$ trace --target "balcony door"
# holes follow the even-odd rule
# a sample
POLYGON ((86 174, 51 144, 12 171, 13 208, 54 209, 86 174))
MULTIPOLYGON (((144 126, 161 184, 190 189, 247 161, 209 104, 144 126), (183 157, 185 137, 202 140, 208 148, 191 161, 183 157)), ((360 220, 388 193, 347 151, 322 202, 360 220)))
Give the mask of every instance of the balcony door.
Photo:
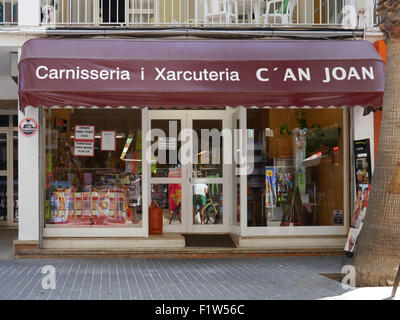
POLYGON ((106 24, 124 24, 125 22, 125 16, 126 2, 128 2, 128 0, 98 0, 99 2, 100 11, 101 19, 101 23, 106 24))

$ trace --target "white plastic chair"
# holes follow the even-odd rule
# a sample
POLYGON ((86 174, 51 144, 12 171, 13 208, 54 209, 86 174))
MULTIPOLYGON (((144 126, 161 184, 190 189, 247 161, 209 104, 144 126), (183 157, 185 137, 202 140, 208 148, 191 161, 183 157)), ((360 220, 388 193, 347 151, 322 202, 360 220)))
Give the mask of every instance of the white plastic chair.
POLYGON ((263 16, 265 24, 272 23, 276 23, 280 22, 285 25, 292 23, 292 18, 293 10, 297 2, 290 0, 268 0, 266 6, 266 10, 263 16), (287 3, 286 8, 284 7, 287 3))
POLYGON ((158 2, 147 0, 142 2, 138 1, 125 0, 125 23, 150 23, 154 22, 154 17, 158 2), (151 2, 149 7, 149 1, 151 2))
POLYGON ((228 24, 232 22, 236 21, 237 18, 235 2, 234 0, 204 0, 204 17, 205 23, 226 23, 228 24))
POLYGON ((54 7, 51 5, 44 5, 41 10, 42 12, 43 17, 42 18, 42 23, 54 23, 54 7))

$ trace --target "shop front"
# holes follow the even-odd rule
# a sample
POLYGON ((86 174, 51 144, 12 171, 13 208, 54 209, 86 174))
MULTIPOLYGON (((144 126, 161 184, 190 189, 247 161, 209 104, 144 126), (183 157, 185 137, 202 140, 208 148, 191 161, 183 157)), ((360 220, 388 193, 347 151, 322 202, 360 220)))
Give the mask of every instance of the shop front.
MULTIPOLYGON (((239 247, 285 250, 289 248, 343 248, 349 226, 350 193, 349 132, 349 107, 381 107, 384 84, 384 64, 372 45, 365 41, 252 41, 157 40, 147 41, 107 39, 96 40, 52 39, 34 39, 24 45, 19 66, 20 74, 19 96, 20 100, 19 123, 37 125, 38 130, 26 135, 20 130, 19 143, 20 167, 19 196, 20 202, 19 241, 36 241, 41 248, 50 248, 51 239, 98 239, 113 240, 113 248, 147 245, 127 241, 131 239, 149 239, 149 207, 153 202, 162 209, 164 235, 225 233, 232 235, 239 247)), ((70 240, 70 249, 76 249, 70 240)))

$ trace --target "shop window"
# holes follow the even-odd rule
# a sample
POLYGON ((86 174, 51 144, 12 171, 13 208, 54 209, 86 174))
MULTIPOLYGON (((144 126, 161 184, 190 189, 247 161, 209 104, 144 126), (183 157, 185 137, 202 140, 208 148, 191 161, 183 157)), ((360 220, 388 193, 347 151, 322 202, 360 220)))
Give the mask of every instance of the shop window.
POLYGON ((9 125, 9 115, 0 115, 0 127, 8 127, 9 125))
POLYGON ((13 127, 18 127, 18 116, 16 115, 14 115, 12 116, 13 120, 13 127))
POLYGON ((0 133, 0 171, 6 171, 7 169, 7 134, 5 133, 0 133))
POLYGON ((173 225, 182 223, 182 207, 181 188, 181 184, 151 184, 151 196, 152 202, 156 203, 158 207, 162 209, 163 217, 163 225, 173 225))
POLYGON ((47 227, 140 227, 142 223, 142 191, 141 134, 141 110, 96 110, 48 109, 46 113, 46 183, 45 218, 47 227))
POLYGON ((181 141, 177 138, 177 134, 181 132, 181 124, 180 120, 170 119, 172 120, 151 120, 151 127, 156 133, 151 142, 154 152, 154 157, 151 161, 151 177, 170 177, 181 178, 181 166, 180 159, 176 151, 181 149, 181 141), (161 131, 166 136, 157 136, 161 131))
POLYGON ((301 109, 293 110, 247 110, 247 124, 249 139, 248 150, 255 154, 251 165, 253 169, 247 178, 248 222, 248 227, 259 226, 277 227, 290 226, 320 226, 343 225, 344 219, 344 208, 343 189, 344 183, 342 110, 307 110, 301 109))

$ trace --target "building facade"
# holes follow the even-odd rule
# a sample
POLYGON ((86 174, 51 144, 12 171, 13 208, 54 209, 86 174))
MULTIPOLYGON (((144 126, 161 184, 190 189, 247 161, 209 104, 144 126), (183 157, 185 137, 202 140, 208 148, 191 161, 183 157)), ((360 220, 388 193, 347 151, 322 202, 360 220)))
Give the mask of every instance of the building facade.
POLYGON ((186 247, 182 234, 229 234, 240 248, 271 250, 328 251, 344 249, 352 221, 359 185, 368 185, 373 169, 378 111, 366 113, 381 106, 384 81, 383 61, 372 44, 381 39, 373 1, 262 1, 258 0, 206 1, 187 0, 165 1, 26 1, 4 1, 0 9, 3 19, 0 28, 4 87, 1 93, 5 160, 3 184, 4 224, 18 225, 19 233, 16 250, 28 247, 40 250, 129 249, 167 247, 177 249, 186 247), (149 209, 153 203, 163 210, 163 237, 152 236, 149 231, 149 209), (354 142, 369 139, 369 162, 355 161, 354 142), (14 80, 18 76, 19 88, 14 80))

